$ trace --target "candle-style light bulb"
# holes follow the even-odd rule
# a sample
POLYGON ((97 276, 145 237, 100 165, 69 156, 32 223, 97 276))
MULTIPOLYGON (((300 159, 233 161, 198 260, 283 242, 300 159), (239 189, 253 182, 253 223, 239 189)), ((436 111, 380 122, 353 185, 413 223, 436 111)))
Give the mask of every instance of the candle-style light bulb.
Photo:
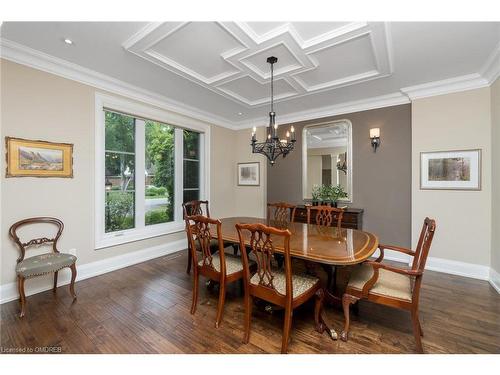
POLYGON ((294 126, 291 126, 291 140, 293 141, 297 140, 296 139, 295 129, 294 126))
POLYGON ((289 138, 290 137, 290 133, 288 130, 286 133, 286 138, 289 138))

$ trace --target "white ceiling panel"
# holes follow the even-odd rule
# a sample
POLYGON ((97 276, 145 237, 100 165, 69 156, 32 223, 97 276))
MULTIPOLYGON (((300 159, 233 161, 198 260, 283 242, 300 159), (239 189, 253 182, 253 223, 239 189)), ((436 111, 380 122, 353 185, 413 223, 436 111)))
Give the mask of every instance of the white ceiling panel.
POLYGON ((303 41, 307 41, 311 39, 315 38, 319 36, 333 31, 345 26, 349 24, 349 22, 292 22, 293 26, 303 41))
POLYGON ((306 88, 308 91, 334 85, 337 83, 344 83, 361 76, 372 76, 378 74, 378 69, 373 51, 370 34, 365 35, 334 45, 320 49, 309 54, 315 62, 316 68, 295 75, 306 88))
MULTIPOLYGON (((268 104, 270 99, 270 83, 267 82, 263 84, 248 76, 245 76, 240 78, 227 82, 219 86, 220 89, 225 91, 230 95, 241 98, 241 100, 257 104, 268 104)), ((277 79, 274 83, 274 95, 275 99, 279 99, 289 97, 296 94, 296 90, 286 81, 283 79, 277 79)))
POLYGON ((218 24, 213 22, 201 22, 197 23, 188 23, 178 28, 171 31, 157 42, 146 49, 147 53, 155 53, 157 58, 167 61, 171 61, 186 69, 199 75, 207 81, 213 81, 222 76, 227 77, 237 72, 237 69, 225 60, 223 56, 227 53, 243 47, 242 44, 218 24))

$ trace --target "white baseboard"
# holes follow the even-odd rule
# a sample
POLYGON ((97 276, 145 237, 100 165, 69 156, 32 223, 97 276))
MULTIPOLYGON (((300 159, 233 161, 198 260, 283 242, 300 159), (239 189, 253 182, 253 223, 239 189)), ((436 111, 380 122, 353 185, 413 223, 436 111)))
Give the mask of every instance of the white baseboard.
MULTIPOLYGON (((187 241, 184 239, 153 247, 142 250, 128 253, 81 265, 77 265, 77 281, 93 277, 155 258, 167 255, 187 248, 187 241)), ((0 285, 0 304, 16 300, 19 298, 16 282, 0 285)), ((26 290, 27 296, 49 290, 53 287, 45 283, 39 284, 36 286, 29 285, 27 281, 26 290)), ((60 275, 58 285, 64 285, 69 284, 70 280, 69 272, 61 272, 60 275)))
POLYGON ((490 276, 489 281, 492 287, 500 294, 500 273, 496 272, 497 271, 492 268, 490 268, 490 276))
MULTIPOLYGON (((425 269, 450 274, 476 279, 489 281, 492 286, 500 293, 500 274, 488 266, 469 263, 433 257, 428 257, 425 269)), ((392 251, 386 249, 384 252, 384 259, 394 261, 410 264, 413 258, 408 256, 408 255, 392 251)), ((380 254, 378 250, 374 254, 374 258, 380 254)))
POLYGON ((477 279, 484 280, 489 280, 490 272, 490 268, 489 266, 474 264, 439 258, 429 257, 427 260, 425 269, 440 272, 461 276, 477 279))

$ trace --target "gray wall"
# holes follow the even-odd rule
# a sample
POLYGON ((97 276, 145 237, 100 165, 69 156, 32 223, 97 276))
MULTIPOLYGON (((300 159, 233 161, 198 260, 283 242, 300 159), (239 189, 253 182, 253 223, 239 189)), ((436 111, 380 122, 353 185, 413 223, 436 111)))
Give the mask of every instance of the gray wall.
POLYGON ((267 196, 268 202, 285 201, 297 204, 303 204, 302 189, 302 130, 305 125, 332 120, 349 119, 353 126, 353 202, 348 206, 365 209, 363 229, 377 234, 382 243, 391 244, 409 247, 411 239, 411 104, 395 106, 302 122, 294 124, 297 135, 296 149, 284 159, 279 159, 274 167, 268 167, 268 177, 267 196), (371 148, 368 129, 379 126, 381 135, 381 145, 375 154, 371 148))

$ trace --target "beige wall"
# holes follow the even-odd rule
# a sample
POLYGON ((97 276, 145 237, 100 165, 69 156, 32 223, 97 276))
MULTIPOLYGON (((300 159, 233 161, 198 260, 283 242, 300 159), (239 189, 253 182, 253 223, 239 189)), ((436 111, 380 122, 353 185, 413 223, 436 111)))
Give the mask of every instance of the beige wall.
MULTIPOLYGON (((265 217, 266 213, 267 160, 263 155, 252 153, 250 144, 251 136, 251 129, 244 129, 236 132, 236 140, 235 144, 227 145, 225 151, 227 157, 234 153, 236 158, 234 159, 233 176, 232 180, 235 187, 235 212, 240 216, 265 217), (241 162, 260 162, 260 186, 237 186, 237 172, 236 163, 241 162)), ((259 128, 257 131, 257 139, 261 140, 265 139, 265 128, 259 128)))
POLYGON ((500 78, 495 81, 491 88, 492 139, 492 235, 491 258, 491 267, 498 273, 500 273, 500 78))
MULTIPOLYGON (((62 219, 66 227, 60 242, 60 250, 76 249, 79 265, 130 252, 168 243, 186 237, 183 232, 94 251, 94 108, 95 88, 7 61, 1 59, 1 114, 2 136, 10 136, 74 143, 74 179, 5 178, 5 159, 1 157, 1 242, 2 246, 1 253, 0 282, 4 284, 15 281, 15 267, 18 251, 8 237, 8 228, 14 222, 23 218, 41 215, 55 216, 62 219)), ((230 148, 236 132, 213 126, 211 133, 211 211, 218 216, 232 216, 236 212, 234 181, 236 157, 231 156, 234 151, 230 148)), ((2 155, 4 155, 4 142, 2 137, 2 155)), ((238 156, 247 156, 240 152, 238 156)), ((28 292, 32 284, 28 283, 28 292)))
POLYGON ((430 255, 432 257, 489 266, 490 262, 491 226, 491 103, 489 87, 469 91, 415 100, 412 107, 412 244, 416 244, 423 220, 427 216, 437 219, 437 229, 430 255), (462 191, 420 190, 419 185, 420 152, 471 149, 482 148, 482 191, 462 191))

